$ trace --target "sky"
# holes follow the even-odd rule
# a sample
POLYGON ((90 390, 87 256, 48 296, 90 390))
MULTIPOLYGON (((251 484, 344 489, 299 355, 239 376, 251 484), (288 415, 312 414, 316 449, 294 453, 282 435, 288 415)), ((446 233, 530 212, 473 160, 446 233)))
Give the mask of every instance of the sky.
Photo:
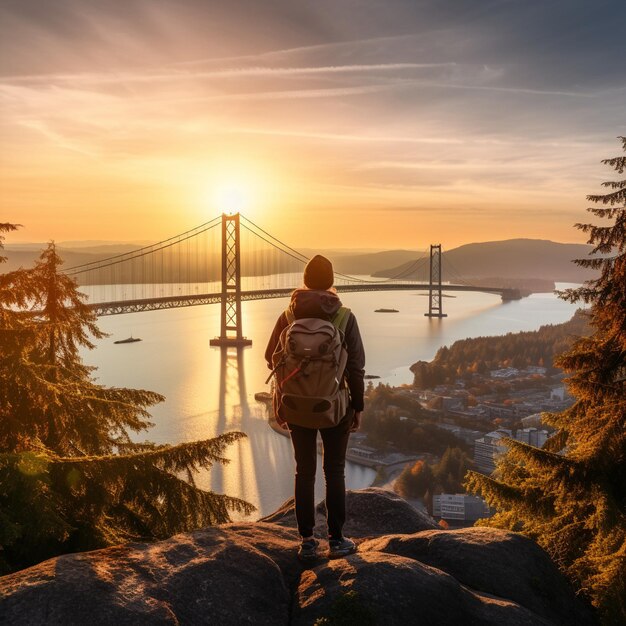
POLYGON ((613 172, 599 162, 620 152, 616 136, 626 134, 626 4, 621 0, 211 0, 54 0, 1 0, 0 9, 0 220, 24 225, 8 242, 58 240, 156 241, 184 231, 227 211, 239 210, 293 247, 422 249, 430 243, 441 243, 446 249, 470 242, 523 237, 573 242, 586 239, 572 224, 586 220, 586 194, 596 193, 613 172))

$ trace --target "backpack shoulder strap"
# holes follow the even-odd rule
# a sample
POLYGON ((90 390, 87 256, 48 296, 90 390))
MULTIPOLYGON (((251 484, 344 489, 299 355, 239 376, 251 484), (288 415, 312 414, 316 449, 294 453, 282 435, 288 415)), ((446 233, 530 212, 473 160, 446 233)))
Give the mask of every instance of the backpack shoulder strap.
MULTIPOLYGON (((349 317, 351 310, 347 307, 341 306, 330 321, 336 327, 340 330, 345 333, 346 328, 349 317)), ((289 324, 293 323, 296 319, 292 312, 289 308, 285 310, 285 315, 287 320, 289 324)))
POLYGON ((331 321, 335 326, 345 334, 347 324, 351 310, 347 307, 342 306, 338 310, 333 317, 331 321))

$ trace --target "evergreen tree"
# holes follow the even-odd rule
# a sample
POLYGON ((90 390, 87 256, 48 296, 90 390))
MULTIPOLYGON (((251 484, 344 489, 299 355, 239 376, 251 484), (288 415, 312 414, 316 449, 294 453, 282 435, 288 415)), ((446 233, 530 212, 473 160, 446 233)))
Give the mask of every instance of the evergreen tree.
MULTIPOLYGON (((229 521, 229 511, 250 513, 255 508, 242 500, 199 489, 194 483, 193 474, 216 463, 227 463, 223 455, 225 447, 243 437, 243 433, 233 432, 208 440, 169 446, 133 442, 130 432, 140 432, 151 425, 147 408, 164 398, 150 391, 103 387, 93 379, 94 368, 84 365, 78 352, 81 347, 93 348, 90 337, 104 337, 74 280, 60 272, 61 260, 51 243, 33 269, 0 275, 0 572, 22 567, 63 552, 94 548, 130 540, 160 538, 202 526, 229 521)), ((0 233, 13 229, 3 223, 0 233)))
POLYGON ((412 465, 408 464, 404 469, 396 481, 395 487, 400 495, 412 498, 422 498, 428 490, 432 490, 434 483, 434 476, 431 466, 426 463, 422 460, 418 460, 412 465))
MULTIPOLYGON (((0 274, 0 328, 10 327, 16 331, 20 321, 24 316, 24 312, 19 309, 23 309, 27 304, 35 295, 33 288, 32 281, 27 280, 27 273, 23 270, 16 271, 0 274)), ((2 233, 11 232, 17 230, 21 225, 6 223, 0 223, 0 251, 4 248, 3 243, 5 238, 2 233)), ((7 258, 0 253, 0 264, 6 262, 7 258)))
MULTIPOLYGON (((576 224, 577 228, 588 234, 593 248, 590 258, 578 260, 578 265, 599 270, 598 278, 586 282, 581 288, 564 291, 560 296, 572 302, 581 300, 589 305, 588 312, 592 336, 577 339, 571 348, 557 359, 556 364, 570 374, 567 383, 576 403, 562 413, 544 415, 545 422, 556 428, 556 433, 540 450, 508 439, 509 449, 498 464, 496 474, 491 478, 470 472, 468 488, 483 495, 498 512, 492 519, 482 523, 520 530, 534 538, 547 550, 580 592, 587 596, 600 611, 605 623, 625 623, 626 610, 626 413, 626 180, 602 183, 609 193, 588 196, 588 200, 598 205, 587 209, 596 217, 611 220, 610 225, 576 224)), ((626 155, 602 161, 622 175, 626 169, 626 155)), ((626 152, 626 138, 621 137, 622 147, 626 152)))
POLYGON ((472 462, 465 453, 459 447, 448 447, 439 462, 434 468, 434 476, 436 481, 444 492, 449 493, 456 493, 463 492, 463 480, 470 466, 474 466, 472 462))
MULTIPOLYGON (((19 226, 15 224, 9 223, 0 223, 0 233, 11 232, 16 230, 19 226)), ((0 234, 0 250, 4 248, 3 243, 5 239, 4 235, 0 234)), ((6 257, 0 254, 0 263, 6 262, 6 257)))

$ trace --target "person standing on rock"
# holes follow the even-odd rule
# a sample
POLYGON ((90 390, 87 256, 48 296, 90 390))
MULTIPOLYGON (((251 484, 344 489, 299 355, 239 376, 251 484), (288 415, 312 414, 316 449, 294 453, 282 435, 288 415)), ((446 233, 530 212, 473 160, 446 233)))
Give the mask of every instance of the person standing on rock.
POLYGON ((346 516, 345 493, 345 457, 350 433, 359 430, 364 406, 364 348, 355 316, 348 308, 343 306, 333 286, 334 274, 331 262, 321 255, 317 255, 307 263, 304 272, 304 286, 292 292, 289 307, 279 316, 267 346, 265 357, 275 379, 274 384, 274 415, 280 427, 290 431, 296 464, 295 487, 295 507, 298 529, 302 539, 298 554, 300 560, 307 562, 317 559, 319 543, 314 537, 315 515, 314 491, 317 456, 317 433, 319 429, 323 445, 323 467, 326 485, 326 503, 330 559, 345 556, 356 551, 356 544, 342 534, 346 516))

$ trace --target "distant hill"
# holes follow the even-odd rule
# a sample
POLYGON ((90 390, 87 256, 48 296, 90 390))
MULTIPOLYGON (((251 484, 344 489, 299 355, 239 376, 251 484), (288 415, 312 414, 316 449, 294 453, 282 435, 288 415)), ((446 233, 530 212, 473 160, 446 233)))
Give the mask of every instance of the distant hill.
MULTIPOLYGON (((465 278, 484 278, 491 277, 524 279, 539 278, 561 282, 580 282, 593 277, 594 273, 578 266, 572 262, 574 259, 586 257, 591 250, 591 246, 583 244, 565 244, 546 240, 524 239, 508 240, 468 244, 443 252, 443 280, 451 280, 458 276, 465 278)), ((390 277, 400 275, 407 278, 428 280, 428 261, 421 263, 419 268, 411 268, 412 262, 408 261, 375 273, 376 277, 390 277)))
MULTIPOLYGON (((544 240, 514 239, 510 240, 469 244, 444 252, 443 280, 453 280, 459 276, 467 280, 475 279, 476 284, 503 285, 529 289, 533 291, 552 290, 550 281, 567 282, 580 282, 592 277, 592 273, 575 265, 571 259, 586 257, 591 247, 583 244, 562 244, 544 240), (529 280, 540 279, 549 286, 540 288, 506 279, 529 280)), ((371 275, 385 278, 399 276, 409 279, 428 280, 428 260, 423 251, 399 250, 354 253, 348 250, 327 250, 321 249, 316 251, 330 258, 336 271, 351 275, 371 275)), ((59 244, 57 248, 66 268, 138 249, 141 245, 133 243, 104 244, 95 241, 93 246, 80 246, 59 244)), ((260 267, 273 268, 272 272, 281 266, 281 271, 301 271, 303 264, 286 257, 277 265, 277 253, 257 252, 251 257, 242 250, 242 266, 245 274, 261 274, 260 267)), ((31 267, 46 244, 9 244, 4 251, 9 260, 0 269, 3 273, 21 267, 31 267)), ((215 250, 209 262, 212 281, 219 276, 220 252, 215 250)), ((305 249, 306 256, 313 256, 316 252, 305 249)))
MULTIPOLYGON (((300 251, 310 258, 319 253, 330 258, 336 271, 347 274, 363 274, 368 275, 388 267, 401 264, 418 257, 420 253, 416 251, 398 250, 356 253, 348 250, 313 250, 307 249, 300 251)), ((57 250, 64 261, 65 268, 106 258, 115 255, 138 249, 138 244, 119 244, 68 247, 63 244, 57 244, 57 250)), ((22 267, 31 267, 46 244, 20 244, 6 245, 4 253, 9 260, 2 266, 1 271, 9 271, 22 267)), ((269 258, 274 258, 275 253, 253 252, 254 261, 242 249, 242 271, 256 274, 257 270, 250 270, 255 265, 262 265, 265 258, 265 266, 274 271, 277 265, 268 262, 269 258)), ((298 271, 305 266, 297 261, 284 263, 290 259, 283 258, 283 271, 298 271)), ((214 251, 217 276, 218 272, 220 250, 214 251)))
POLYGON ((379 252, 362 254, 344 254, 340 256, 328 257, 333 260, 333 266, 335 270, 347 274, 373 274, 379 271, 383 268, 396 266, 410 263, 423 254, 417 251, 403 250, 391 250, 379 252))
MULTIPOLYGON (((119 254, 125 253, 139 248, 139 244, 122 244, 96 245, 92 247, 76 247, 66 248, 60 243, 57 247, 57 251, 64 261, 64 267, 66 268, 103 259, 119 254)), ((32 266, 47 244, 9 244, 5 246, 4 254, 7 258, 7 262, 1 267, 0 271, 4 272, 14 270, 20 267, 28 268, 32 266)))

